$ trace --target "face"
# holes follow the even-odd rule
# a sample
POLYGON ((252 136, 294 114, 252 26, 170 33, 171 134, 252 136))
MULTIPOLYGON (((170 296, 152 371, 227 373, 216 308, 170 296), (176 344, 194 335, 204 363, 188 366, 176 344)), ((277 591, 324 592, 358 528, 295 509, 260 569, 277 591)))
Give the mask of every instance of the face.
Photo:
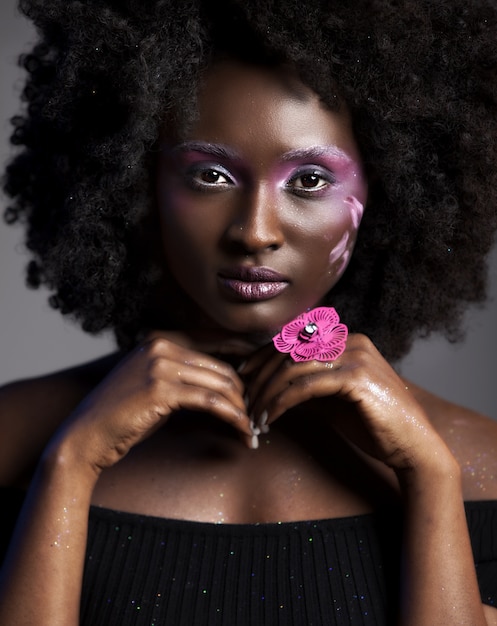
POLYGON ((165 134, 158 164, 157 193, 166 261, 173 277, 204 315, 208 324, 238 333, 274 333, 285 323, 304 311, 317 305, 341 277, 351 256, 367 195, 367 187, 358 150, 346 111, 333 112, 324 107, 316 95, 288 72, 223 61, 207 73, 199 94, 199 116, 183 138, 173 140, 165 134))

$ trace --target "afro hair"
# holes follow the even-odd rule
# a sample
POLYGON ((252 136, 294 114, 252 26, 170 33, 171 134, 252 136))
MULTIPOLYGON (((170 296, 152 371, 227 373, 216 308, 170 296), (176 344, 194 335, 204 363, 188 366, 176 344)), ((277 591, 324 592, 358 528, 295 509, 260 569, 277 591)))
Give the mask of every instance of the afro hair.
MULTIPOLYGON (((290 64, 330 109, 346 102, 370 180, 370 196, 351 263, 328 297, 352 331, 367 333, 389 360, 401 358, 416 336, 442 331, 452 340, 459 338, 462 315, 468 303, 483 302, 486 288, 486 256, 493 242, 497 221, 497 8, 492 0, 336 0, 218 0, 20 0, 21 9, 38 27, 39 41, 20 61, 29 74, 23 93, 25 108, 13 121, 12 143, 19 147, 4 175, 4 190, 12 200, 4 215, 8 223, 22 222, 26 229, 26 244, 32 256, 28 266, 28 284, 34 287, 44 284, 51 290, 50 304, 77 319, 88 333, 112 328, 121 347, 132 347, 144 329, 157 324, 151 302, 164 273, 150 245, 154 214, 154 165, 158 136, 166 118, 185 123, 195 114, 195 100, 202 71, 223 54, 253 63, 290 64)), ((170 310, 170 326, 181 323, 170 310)))

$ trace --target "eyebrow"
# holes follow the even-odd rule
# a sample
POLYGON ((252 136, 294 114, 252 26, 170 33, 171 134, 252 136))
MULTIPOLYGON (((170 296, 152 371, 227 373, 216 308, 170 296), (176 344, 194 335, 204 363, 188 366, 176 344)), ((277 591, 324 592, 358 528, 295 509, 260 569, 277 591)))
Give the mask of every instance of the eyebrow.
MULTIPOLYGON (((241 155, 235 150, 223 144, 199 141, 188 141, 175 146, 172 151, 173 153, 191 151, 203 153, 212 156, 223 159, 232 160, 242 160, 241 155)), ((288 151, 283 154, 280 159, 283 162, 319 158, 324 156, 351 161, 351 157, 341 149, 333 145, 327 146, 318 146, 320 145, 306 148, 300 148, 288 151)))
POLYGON ((191 151, 198 152, 224 159, 239 160, 241 157, 236 151, 222 144, 216 144, 208 142, 188 141, 175 146, 172 151, 174 153, 191 151))
POLYGON ((317 158, 325 156, 326 157, 331 157, 343 159, 351 161, 350 156, 342 150, 335 146, 312 146, 308 148, 297 149, 289 151, 283 154, 281 158, 282 161, 288 161, 317 158))

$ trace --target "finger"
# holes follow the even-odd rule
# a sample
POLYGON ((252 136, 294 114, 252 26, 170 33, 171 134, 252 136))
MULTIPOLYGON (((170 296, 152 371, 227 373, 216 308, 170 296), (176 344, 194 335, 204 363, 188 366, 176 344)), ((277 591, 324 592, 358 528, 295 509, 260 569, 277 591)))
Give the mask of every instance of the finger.
POLYGON ((405 387, 398 376, 386 362, 368 338, 362 335, 350 335, 346 350, 339 358, 331 362, 310 361, 295 363, 291 367, 279 368, 259 395, 253 408, 253 414, 259 419, 262 412, 267 410, 269 423, 294 406, 313 398, 329 396, 337 396, 351 403, 360 403, 364 410, 380 411, 383 416, 387 409, 397 406, 400 398, 396 398, 397 394, 405 395, 405 387))
MULTIPOLYGON (((272 396, 280 392, 287 386, 293 383, 298 377, 311 375, 318 371, 335 369, 335 371, 342 368, 348 363, 353 363, 353 359, 357 357, 357 353, 368 351, 373 344, 364 336, 351 334, 345 351, 337 360, 325 362, 314 360, 296 362, 288 355, 277 353, 275 357, 268 360, 266 364, 261 366, 260 371, 256 373, 255 377, 247 383, 248 392, 251 402, 249 412, 259 416, 255 423, 266 423, 268 395, 272 396)), ((377 356, 381 357, 376 351, 377 356)))
POLYGON ((223 396, 230 402, 239 409, 246 412, 246 406, 242 395, 243 387, 240 380, 234 371, 224 368, 225 371, 204 366, 204 363, 189 363, 163 358, 159 358, 149 365, 149 373, 153 378, 168 381, 177 385, 185 385, 191 387, 198 387, 214 391, 223 396))
POLYGON ((240 406, 231 402, 221 393, 215 391, 211 388, 201 388, 196 385, 191 385, 185 384, 177 396, 177 404, 171 407, 172 410, 188 410, 208 413, 215 417, 219 418, 236 429, 240 434, 245 445, 251 449, 257 449, 259 443, 258 439, 259 429, 255 428, 253 422, 247 414, 243 400, 240 406))
POLYGON ((150 377, 160 381, 168 381, 174 385, 170 391, 171 397, 177 396, 176 404, 170 400, 170 410, 185 409, 211 413, 228 422, 241 432, 247 446, 253 448, 257 446, 257 438, 253 425, 247 414, 246 407, 242 394, 244 387, 239 377, 231 366, 208 355, 184 348, 157 334, 153 339, 143 346, 142 350, 150 360, 150 377), (185 389, 178 391, 179 386, 186 389, 186 397, 184 393, 185 389), (218 395, 224 399, 220 403, 218 395), (197 389, 202 389, 199 396, 197 389))
POLYGON ((209 388, 200 387, 195 385, 180 385, 177 389, 171 390, 170 385, 164 386, 164 399, 168 406, 169 411, 172 412, 183 410, 207 413, 220 419, 233 427, 241 433, 246 436, 247 440, 252 438, 253 432, 250 420, 245 410, 232 403, 221 393, 209 388))
POLYGON ((314 361, 285 365, 277 370, 263 388, 255 400, 251 413, 257 424, 270 424, 288 410, 310 399, 327 396, 336 395, 341 390, 341 382, 335 377, 330 376, 330 364, 314 361))
POLYGON ((181 372, 187 366, 195 368, 197 373, 201 370, 208 372, 216 373, 220 376, 230 380, 236 387, 239 393, 242 394, 244 390, 244 384, 232 366, 207 354, 181 346, 162 336, 156 336, 141 345, 140 350, 144 356, 152 362, 156 360, 160 361, 164 360, 174 362, 181 372))

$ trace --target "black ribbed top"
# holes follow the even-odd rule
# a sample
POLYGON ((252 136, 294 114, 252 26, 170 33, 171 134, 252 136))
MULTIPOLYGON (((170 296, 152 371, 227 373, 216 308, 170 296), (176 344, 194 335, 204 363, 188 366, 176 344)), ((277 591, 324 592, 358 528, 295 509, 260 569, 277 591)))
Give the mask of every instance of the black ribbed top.
MULTIPOLYGON (((375 514, 327 520, 250 525, 213 524, 158 518, 91 507, 90 522, 82 605, 81 626, 332 626, 336 625, 369 626, 390 624, 398 597, 399 555, 401 519, 395 510, 375 514)), ((483 603, 497 604, 497 501, 467 502, 466 510, 483 603)), ((16 513, 21 498, 12 490, 2 489, 3 501, 9 505, 3 509, 3 520, 16 513)))
MULTIPOLYGON (((242 626, 281 625, 321 626, 345 624, 368 626, 388 624, 395 611, 395 600, 398 596, 400 520, 394 512, 386 519, 374 514, 320 521, 251 525, 213 524, 164 519, 92 508, 82 618, 82 623, 89 626, 168 625, 242 626)), ((483 601, 492 604, 497 601, 497 501, 467 504, 468 520, 474 547, 483 601)))

